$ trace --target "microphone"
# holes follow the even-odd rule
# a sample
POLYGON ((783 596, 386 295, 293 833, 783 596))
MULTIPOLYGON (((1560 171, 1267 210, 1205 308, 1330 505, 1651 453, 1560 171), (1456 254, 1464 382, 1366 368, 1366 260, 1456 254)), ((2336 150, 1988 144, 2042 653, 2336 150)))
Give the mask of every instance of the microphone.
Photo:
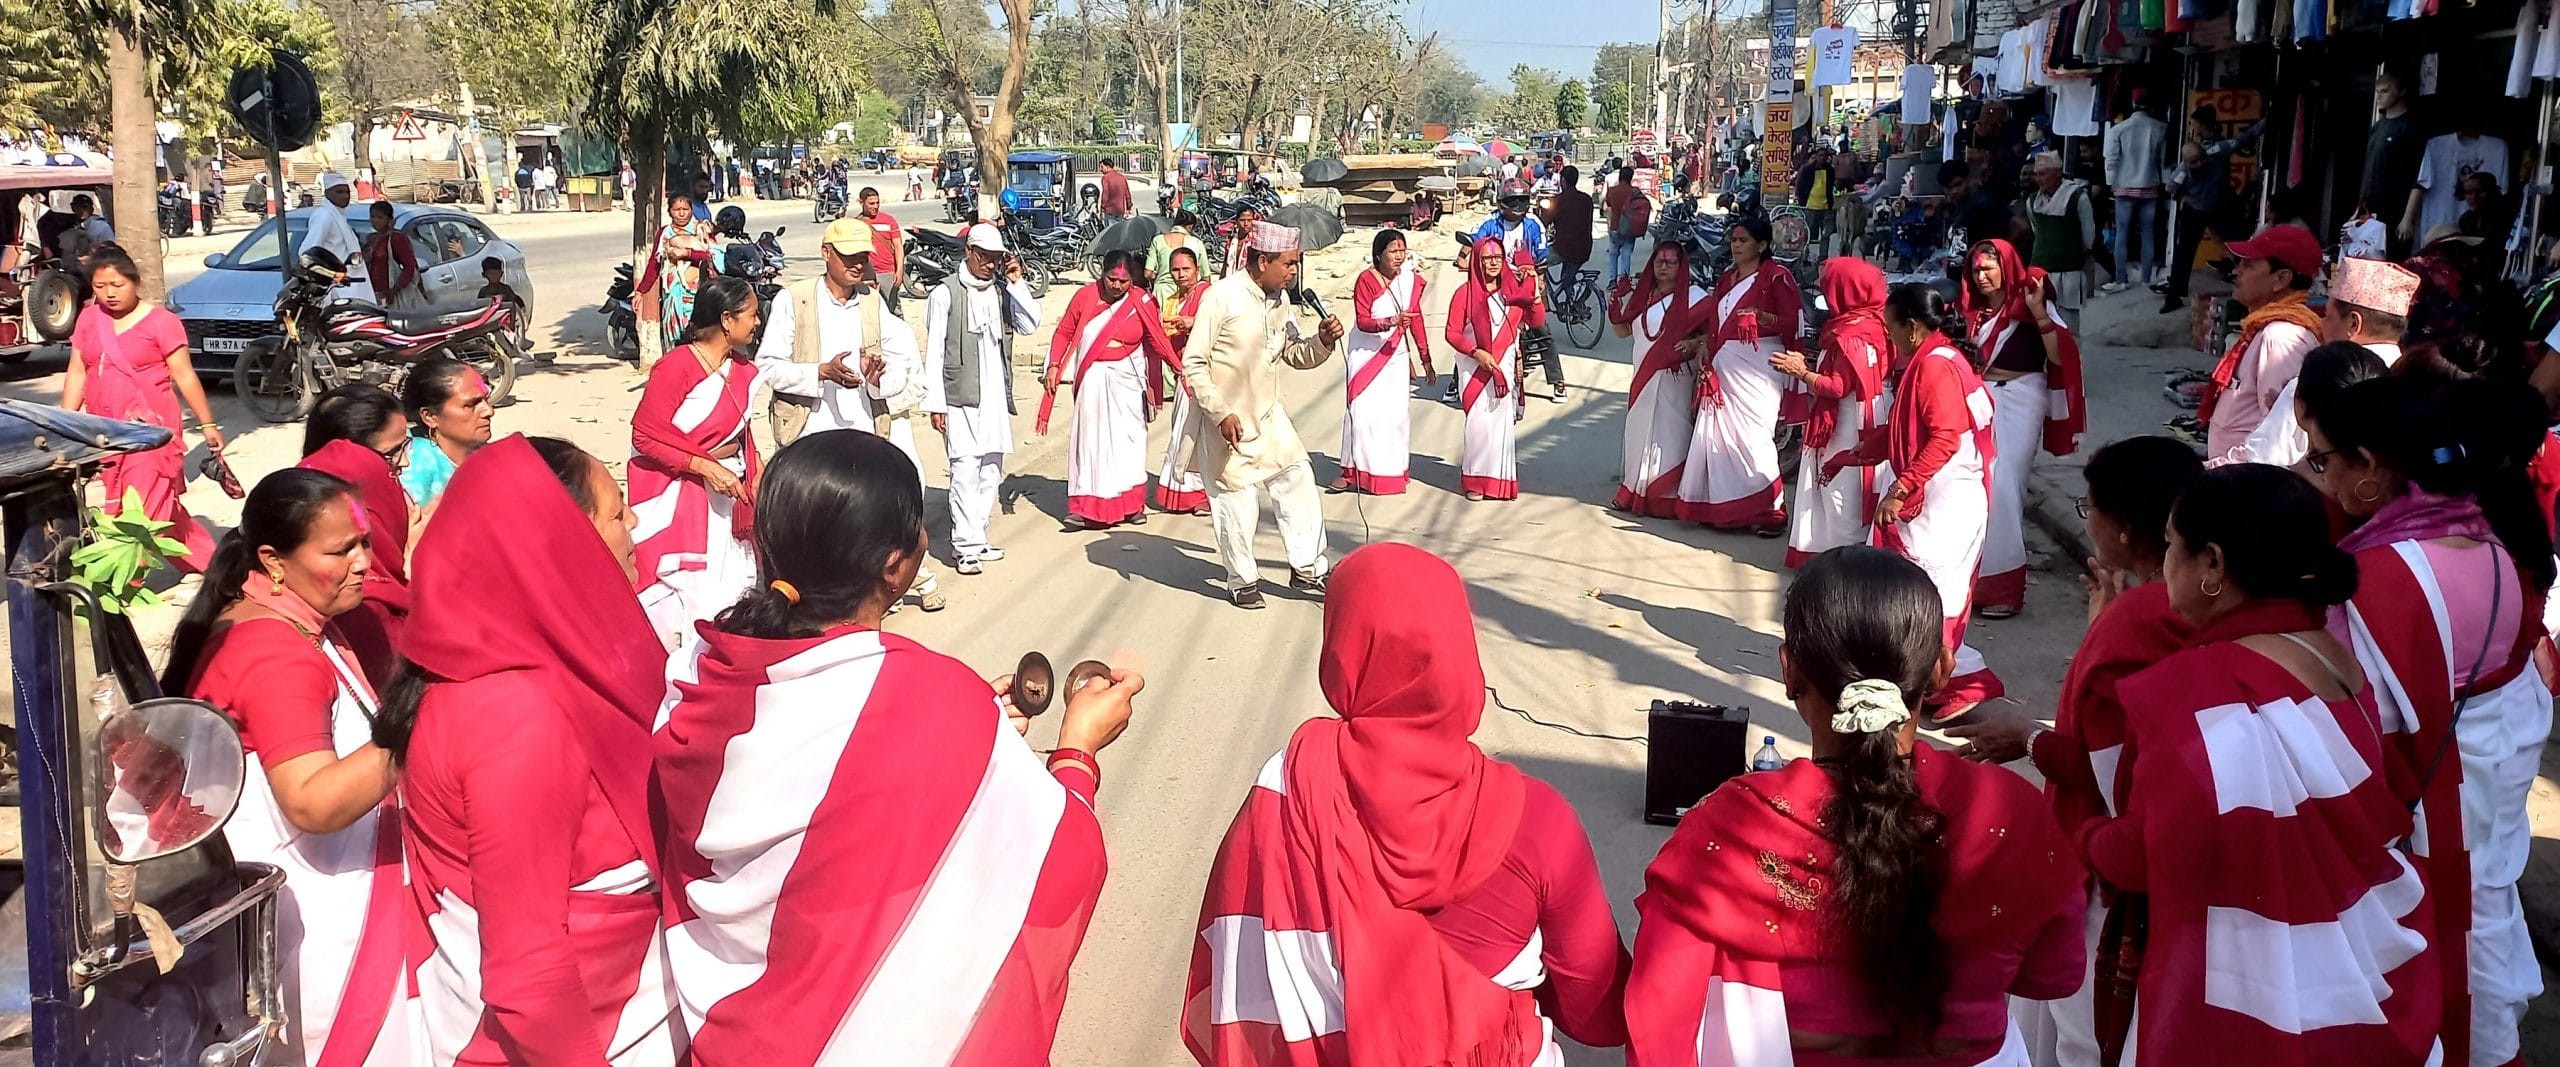
POLYGON ((1321 319, 1331 319, 1332 317, 1319 297, 1310 288, 1298 287, 1290 293, 1290 303, 1309 309, 1321 319))

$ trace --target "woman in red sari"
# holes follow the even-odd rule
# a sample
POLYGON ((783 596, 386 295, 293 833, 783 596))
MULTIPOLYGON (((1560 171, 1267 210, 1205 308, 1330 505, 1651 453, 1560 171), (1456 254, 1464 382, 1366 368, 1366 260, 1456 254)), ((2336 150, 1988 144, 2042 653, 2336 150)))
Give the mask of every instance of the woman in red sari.
POLYGON ((754 288, 741 279, 712 275, 693 298, 693 318, 684 343, 653 367, 632 422, 633 455, 628 466, 631 508, 636 517, 636 584, 654 631, 669 650, 680 654, 694 643, 695 629, 755 584, 757 567, 749 541, 761 464, 750 430, 751 401, 757 375, 748 346, 755 336, 760 313, 754 288))
POLYGON ((1927 286, 1908 283, 1888 296, 1883 315, 1886 336, 1896 349, 1899 365, 1886 427, 1866 435, 1855 450, 1836 454, 1822 465, 1821 477, 1826 483, 1848 468, 1886 464, 1890 475, 1875 512, 1871 543, 1917 562, 1941 591, 1944 642, 1955 652, 1955 675, 1928 702, 1940 719, 1952 717, 2005 692, 2002 683, 1965 639, 1990 499, 1989 470, 1993 454, 1991 401, 1965 350, 1946 332, 1957 327, 1956 311, 1927 286))
POLYGON ((87 259, 92 301, 78 316, 71 341, 72 357, 66 368, 61 406, 113 419, 139 421, 169 430, 172 440, 159 448, 109 457, 100 469, 105 512, 121 515, 128 491, 138 493, 146 517, 172 524, 162 534, 186 547, 172 563, 185 572, 202 572, 216 548, 211 534, 185 510, 179 499, 186 476, 180 400, 195 417, 209 450, 219 455, 225 442, 191 362, 184 328, 173 313, 140 299, 139 269, 122 249, 104 248, 87 259))
POLYGON ((2244 1064, 2259 1067, 2435 1063, 2443 1005, 2427 880, 2400 847, 2414 829, 2409 811, 2393 793, 2372 690, 2349 648, 2325 629, 2324 611, 2355 593, 2356 561, 2328 542, 2328 521, 2317 491, 2288 469, 2240 463, 2206 472, 2174 508, 2162 582, 2176 612, 2192 626, 2183 649, 2118 685, 2127 731, 2114 814, 2089 817, 2077 837, 2091 869, 2115 898, 2100 952, 2097 1016, 2101 1051, 2143 1065, 2244 1064))
POLYGON ((331 624, 362 603, 369 560, 365 522, 348 483, 319 471, 291 468, 271 473, 247 494, 240 524, 227 534, 205 570, 205 584, 174 631, 162 690, 206 701, 230 715, 240 728, 251 771, 224 834, 236 858, 275 865, 285 872, 276 933, 282 1002, 290 1007, 286 1032, 263 1061, 293 1067, 404 1067, 409 1064, 415 1003, 406 995, 405 880, 392 761, 370 738, 376 694, 331 624))
POLYGON ((364 240, 361 252, 377 302, 387 307, 410 307, 427 303, 419 277, 419 266, 412 240, 395 225, 395 208, 389 200, 376 200, 369 209, 371 231, 364 240))
POLYGON ((1520 335, 1523 328, 1545 324, 1546 311, 1533 286, 1523 285, 1508 268, 1501 239, 1489 236, 1473 243, 1468 278, 1451 300, 1444 338, 1457 353, 1454 373, 1461 384, 1461 404, 1465 413, 1460 467, 1462 495, 1471 501, 1516 499, 1519 493, 1515 428, 1518 397, 1514 387, 1521 358, 1520 335))
POLYGON ((1209 1067, 1306 1067, 1398 1063, 1524 1067, 1561 1064, 1555 1032, 1598 1047, 1624 1042, 1619 1000, 1628 964, 1590 845, 1573 808, 1550 786, 1482 753, 1470 740, 1484 705, 1483 677, 1463 581, 1447 562, 1409 545, 1381 543, 1353 552, 1335 569, 1328 588, 1320 682, 1338 716, 1312 719, 1263 767, 1214 860, 1192 956, 1183 1020, 1184 1044, 1209 1067))
MULTIPOLYGON (((2114 813, 2127 724, 2117 690, 2123 679, 2181 649, 2189 627, 2171 606, 2163 577, 2170 509, 2204 470, 2192 447, 2171 437, 2151 436, 2118 440, 2095 451, 2085 469, 2088 493, 2079 503, 2096 556, 2090 563, 2089 627, 2070 662, 2050 729, 2029 714, 1982 707, 1947 729, 1949 735, 1968 742, 1963 757, 1990 763, 2028 757, 2044 780, 2046 795, 2065 834, 2073 834, 2091 817, 2114 813)), ((2096 1063, 2098 1054, 2093 1015, 2094 981, 2066 1000, 2015 1005, 2032 1056, 2040 1063, 2096 1063)), ((2107 902, 2093 898, 2084 938, 2094 954, 2107 902)))
POLYGON ((1767 259, 1771 230, 1766 220, 1746 219, 1732 227, 1729 238, 1734 264, 1718 280, 1712 299, 1713 330, 1700 383, 1700 402, 1679 491, 1682 517, 1720 529, 1749 530, 1772 539, 1786 534, 1779 457, 1775 439, 1787 379, 1771 368, 1770 360, 1800 335, 1802 299, 1794 278, 1785 267, 1767 259))
POLYGON ((2083 971, 2081 869, 2036 789, 2011 772, 1968 762, 1916 742, 1917 707, 1954 669, 1940 635, 1940 596, 1931 577, 1908 561, 1870 547, 1827 551, 1804 566, 1785 597, 1780 664, 1815 757, 1729 780, 1689 812, 1648 870, 1626 1003, 1632 1067, 1715 1067, 1884 1061, 1914 1066, 2025 1065, 2021 1037, 2008 1016, 2008 998, 2057 999, 2079 986, 2083 971))
POLYGON ((484 447, 462 465, 416 555, 417 610, 407 635, 408 667, 387 693, 375 735, 402 761, 413 942, 430 1065, 607 1064, 624 1067, 672 1064, 680 1048, 658 956, 659 904, 656 838, 647 807, 651 725, 663 692, 665 656, 631 590, 631 518, 609 469, 563 440, 511 437, 484 447))
POLYGON ((2552 694, 2531 662, 2542 639, 2542 600, 2553 579, 2551 532, 2525 472, 2546 433, 2547 409, 2532 389, 2513 382, 2466 381, 2436 390, 2404 376, 2363 381, 2340 391, 2302 391, 2308 465, 2336 505, 2358 524, 2339 544, 2355 556, 2360 579, 2354 598, 2330 615, 2330 631, 2350 645, 2373 687, 2400 799, 2417 807, 2427 829, 2413 847, 2426 865, 2438 908, 2434 938, 2445 974, 2447 1063, 2494 1067, 2519 1057, 2519 1024, 2543 982, 2517 892, 2532 838, 2526 807, 2552 725, 2552 694))
POLYGON ((2025 488, 2039 447, 2058 456, 2074 452, 2085 424, 2076 342, 2053 303, 2044 271, 2030 268, 2009 241, 1996 239, 1975 244, 1958 294, 1966 335, 1981 362, 1978 368, 1995 405, 1997 458, 1993 472, 1990 522, 1974 595, 1977 610, 1989 619, 2013 616, 2024 603, 2027 560, 2024 538, 2025 488))
POLYGON ((406 556, 413 529, 413 511, 397 476, 408 455, 407 421, 394 394, 369 383, 353 383, 324 392, 307 418, 302 467, 330 474, 355 486, 372 553, 361 606, 335 620, 336 627, 376 690, 389 685, 396 665, 400 634, 411 606, 406 556))
POLYGON ((1691 282, 1687 246, 1666 242, 1656 247, 1640 280, 1623 277, 1612 293, 1610 314, 1613 330, 1621 337, 1643 336, 1636 344, 1637 364, 1630 390, 1621 481, 1612 507, 1641 516, 1672 517, 1679 513, 1678 489, 1684 475, 1689 441, 1696 423, 1698 364, 1715 321, 1709 292, 1691 282))
MULTIPOLYGON (((1175 372, 1168 448, 1159 472, 1155 493, 1157 507, 1164 511, 1206 516, 1209 512, 1205 484, 1193 461, 1193 440, 1187 432, 1194 403, 1187 380, 1175 372)), ((1187 343, 1202 300, 1209 287, 1200 255, 1195 248, 1177 247, 1167 257, 1168 294, 1160 302, 1167 335, 1178 361, 1187 343)), ((1150 382, 1150 390, 1160 389, 1158 383, 1150 382)))
POLYGON ((1792 569, 1829 548, 1868 542, 1878 488, 1873 468, 1862 468, 1856 480, 1823 482, 1819 471, 1832 455, 1854 449, 1866 433, 1883 426, 1890 406, 1883 387, 1893 351, 1883 331, 1882 312, 1887 290, 1882 270, 1861 258, 1837 257, 1824 262, 1819 283, 1832 316, 1822 325, 1817 363, 1792 350, 1770 357, 1770 368, 1804 385, 1813 402, 1805 433, 1806 458, 1801 468, 1785 564, 1792 569))

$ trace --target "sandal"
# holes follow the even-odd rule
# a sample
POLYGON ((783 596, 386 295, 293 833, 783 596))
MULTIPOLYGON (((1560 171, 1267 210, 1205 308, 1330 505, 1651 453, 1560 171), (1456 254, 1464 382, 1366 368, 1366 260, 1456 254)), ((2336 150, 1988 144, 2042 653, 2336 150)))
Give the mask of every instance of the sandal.
POLYGON ((1355 486, 1346 478, 1339 478, 1323 487, 1323 492, 1330 494, 1339 494, 1351 491, 1355 486))
POLYGON ((2003 620, 2015 617, 2021 610, 2019 606, 2013 605, 1987 605, 1977 609, 1975 613, 1978 617, 1989 620, 2003 620))

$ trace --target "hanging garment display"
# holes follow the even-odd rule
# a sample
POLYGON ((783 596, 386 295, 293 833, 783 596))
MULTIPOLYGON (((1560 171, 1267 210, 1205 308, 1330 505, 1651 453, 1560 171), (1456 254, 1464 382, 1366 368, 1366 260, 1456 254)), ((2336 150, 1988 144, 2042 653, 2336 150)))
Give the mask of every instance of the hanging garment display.
POLYGON ((2058 78, 2055 87, 2051 133, 2059 136, 2076 137, 2101 136, 2105 132, 2099 116, 2100 96, 2094 77, 2058 78))

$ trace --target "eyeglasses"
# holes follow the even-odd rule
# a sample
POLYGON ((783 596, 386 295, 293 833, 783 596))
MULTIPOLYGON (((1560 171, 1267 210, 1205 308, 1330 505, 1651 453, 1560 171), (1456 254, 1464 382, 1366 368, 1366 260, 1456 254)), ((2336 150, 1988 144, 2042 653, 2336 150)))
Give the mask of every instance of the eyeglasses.
POLYGON ((404 471, 408 464, 409 456, 405 437, 403 443, 387 449, 376 450, 395 475, 404 471))
POLYGON ((2319 474, 2325 473, 2329 458, 2338 454, 2335 450, 2315 450, 2307 451, 2304 457, 2304 461, 2307 467, 2312 473, 2319 474))
POLYGON ((2089 497, 2083 496, 2075 499, 2075 506, 2078 516, 2083 519, 2087 519, 2092 513, 2093 507, 2089 497))

